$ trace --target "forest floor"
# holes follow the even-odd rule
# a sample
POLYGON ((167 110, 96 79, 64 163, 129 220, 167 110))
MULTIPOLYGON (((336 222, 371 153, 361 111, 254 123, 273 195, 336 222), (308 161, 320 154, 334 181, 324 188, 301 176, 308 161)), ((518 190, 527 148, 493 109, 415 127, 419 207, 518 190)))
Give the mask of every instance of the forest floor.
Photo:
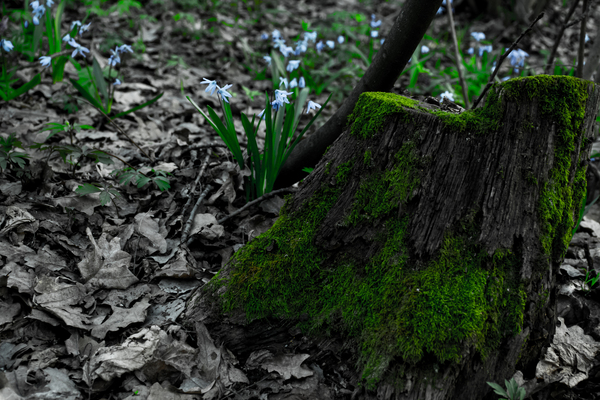
MULTIPOLYGON (((155 158, 152 168, 170 172, 170 190, 162 193, 151 184, 139 189, 133 185, 119 186, 110 173, 113 167, 81 160, 74 166, 44 152, 29 152, 30 179, 19 178, 16 168, 0 176, 0 213, 3 217, 0 248, 0 399, 186 399, 199 398, 274 399, 296 394, 300 398, 314 398, 326 386, 338 398, 349 398, 356 388, 351 373, 323 371, 307 353, 281 358, 257 357, 240 365, 235 355, 211 340, 210 333, 199 326, 196 332, 185 332, 179 321, 191 292, 211 279, 238 248, 272 226, 283 203, 283 194, 274 196, 223 222, 219 221, 245 205, 242 173, 225 148, 211 146, 222 141, 181 93, 181 87, 202 109, 219 107, 217 97, 205 92, 204 78, 231 85, 233 116, 258 114, 264 107, 263 91, 273 89, 263 57, 272 50, 272 40, 260 38, 276 29, 290 42, 301 34, 303 21, 320 34, 319 40, 333 40, 341 53, 311 54, 312 80, 322 88, 308 98, 322 105, 331 92, 335 94, 309 134, 332 115, 360 77, 348 69, 348 49, 336 39, 361 33, 374 15, 383 22, 378 29, 383 39, 401 9, 397 2, 343 0, 307 1, 201 2, 145 1, 143 8, 90 17, 91 28, 77 40, 105 67, 111 50, 117 44, 131 44, 135 53, 122 55, 123 84, 116 88, 114 109, 121 112, 163 93, 156 103, 116 120, 118 131, 98 111, 80 99, 68 80, 53 85, 50 73, 44 72, 41 84, 18 98, 0 104, 0 132, 3 136, 14 133, 24 146, 43 141, 49 133, 42 131, 51 122, 91 125, 94 130, 83 130, 72 137, 57 135, 45 143, 57 146, 63 141, 104 150, 138 167, 145 161, 130 139, 155 158), (73 192, 80 184, 110 182, 121 194, 103 207, 98 194, 80 197, 73 192), (178 247, 182 232, 190 232, 189 252, 178 247), (198 200, 199 206, 190 231, 188 225, 190 210, 198 200), (210 184, 213 189, 204 196, 200 195, 210 184)), ((443 71, 453 68, 446 14, 435 18, 422 44, 430 47, 432 54, 411 91, 418 96, 438 95, 456 85, 443 71)), ((494 48, 508 47, 528 26, 521 22, 504 23, 507 18, 476 15, 464 1, 457 1, 455 20, 460 39, 476 45, 469 32, 483 32, 494 48)), ((529 54, 524 74, 540 74, 567 8, 557 1, 518 46, 529 54)), ((556 58, 569 66, 576 57, 579 29, 579 24, 566 30, 556 58)), ((69 2, 63 19, 65 26, 86 16, 86 6, 69 2)), ((25 82, 43 69, 37 64, 16 59, 20 67, 16 75, 25 82)), ((399 91, 411 84, 409 74, 402 75, 394 88, 399 91)), ((597 33, 594 14, 588 24, 591 44, 597 33)), ((77 72, 68 62, 65 75, 75 77, 77 72)), ((355 72, 368 66, 352 59, 355 72)), ((502 78, 511 72, 508 66, 501 71, 502 78)))

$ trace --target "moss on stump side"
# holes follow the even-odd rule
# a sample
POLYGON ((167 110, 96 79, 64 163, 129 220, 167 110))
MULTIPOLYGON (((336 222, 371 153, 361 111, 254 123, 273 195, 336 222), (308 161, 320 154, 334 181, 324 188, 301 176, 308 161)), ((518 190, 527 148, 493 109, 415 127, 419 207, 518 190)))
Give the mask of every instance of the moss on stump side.
MULTIPOLYGON (((364 160, 350 160, 331 169, 334 182, 324 177, 319 190, 297 210, 289 212, 284 209, 273 227, 237 252, 225 277, 216 276, 209 286, 214 290, 226 286, 220 297, 224 312, 243 309, 250 320, 266 317, 293 318, 309 316, 303 327, 318 332, 341 331, 358 342, 363 375, 371 384, 381 378, 393 358, 398 357, 414 364, 430 354, 439 362, 459 362, 466 348, 474 347, 484 359, 506 339, 521 331, 527 294, 519 276, 520 256, 511 249, 498 249, 491 255, 470 240, 478 229, 474 216, 481 206, 473 204, 469 215, 445 232, 442 246, 434 256, 418 268, 410 258, 406 230, 410 217, 406 212, 398 216, 398 206, 408 201, 413 189, 420 185, 421 169, 428 163, 416 152, 417 142, 406 141, 394 157, 394 167, 364 176, 344 222, 349 225, 378 223, 382 228, 373 245, 378 249, 367 265, 359 265, 350 257, 338 255, 334 260, 315 243, 315 234, 348 183, 353 170, 371 163, 371 151, 364 152, 364 160)), ((557 142, 550 178, 540 184, 539 220, 542 227, 541 243, 549 259, 563 256, 571 237, 573 211, 585 194, 585 166, 579 163, 574 177, 569 177, 572 150, 579 144, 588 82, 566 77, 537 77, 512 80, 492 86, 484 107, 458 115, 437 111, 433 113, 458 133, 467 132, 483 135, 495 135, 503 110, 501 92, 515 99, 524 96, 538 96, 544 116, 555 120, 557 142)), ((363 93, 351 117, 351 133, 367 140, 381 131, 390 116, 400 114, 410 118, 404 107, 418 107, 416 102, 388 93, 363 93)))

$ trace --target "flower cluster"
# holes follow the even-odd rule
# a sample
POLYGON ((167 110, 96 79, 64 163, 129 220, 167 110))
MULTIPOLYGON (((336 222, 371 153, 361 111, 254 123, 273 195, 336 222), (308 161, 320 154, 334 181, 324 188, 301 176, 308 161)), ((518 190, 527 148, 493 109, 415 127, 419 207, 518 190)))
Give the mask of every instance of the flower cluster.
POLYGON ((110 49, 111 55, 108 61, 109 65, 112 67, 116 66, 117 64, 121 62, 120 58, 119 53, 123 53, 128 52, 133 53, 131 46, 127 45, 123 44, 125 45, 117 46, 114 50, 110 49))
POLYGON ((526 52, 520 49, 516 49, 509 54, 509 58, 512 66, 518 68, 513 68, 516 73, 520 72, 518 67, 523 67, 525 59, 525 58, 529 56, 530 55, 526 52))
MULTIPOLYGON (((277 111, 286 104, 289 104, 289 99, 286 97, 292 94, 292 92, 288 92, 279 90, 275 90, 275 100, 271 104, 274 111, 277 111)), ((313 109, 320 109, 322 106, 310 100, 309 99, 307 106, 306 113, 313 109)), ((258 117, 264 119, 265 117, 265 111, 264 109, 259 113, 258 117)))
MULTIPOLYGON (((492 53, 492 46, 490 45, 480 45, 478 48, 478 53, 479 57, 482 57, 484 52, 492 53)), ((471 36, 478 42, 485 39, 485 34, 482 32, 471 32, 471 36)), ((473 55, 475 51, 474 47, 470 47, 467 51, 468 54, 473 55)))
POLYGON ((207 88, 204 90, 212 96, 217 89, 217 95, 222 97, 221 98, 224 102, 229 103, 228 98, 232 96, 231 94, 226 91, 233 85, 229 84, 222 88, 218 86, 216 80, 209 80, 203 77, 203 81, 199 84, 208 84, 207 88))
MULTIPOLYGON (((379 31, 374 29, 380 27, 382 22, 381 20, 377 20, 376 22, 376 18, 375 14, 372 14, 371 16, 371 20, 370 25, 372 29, 371 32, 371 37, 373 38, 377 38, 379 35, 379 31)), ((383 39, 382 42, 383 44, 383 39)))
MULTIPOLYGON (((45 7, 52 7, 54 2, 53 0, 46 0, 46 5, 41 5, 39 1, 33 1, 30 5, 32 9, 33 19, 32 17, 33 24, 37 26, 40 22, 40 18, 42 18, 45 12, 45 7)), ((26 28, 28 23, 28 22, 26 20, 25 25, 26 28)))

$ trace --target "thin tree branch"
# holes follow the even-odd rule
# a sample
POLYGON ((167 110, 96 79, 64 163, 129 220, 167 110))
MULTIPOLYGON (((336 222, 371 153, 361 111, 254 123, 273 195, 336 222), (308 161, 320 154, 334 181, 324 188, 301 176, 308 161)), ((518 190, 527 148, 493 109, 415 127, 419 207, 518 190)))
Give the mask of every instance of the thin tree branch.
POLYGON ((583 0, 582 10, 583 14, 583 18, 581 22, 579 39, 579 43, 577 63, 577 77, 582 78, 583 76, 584 55, 585 45, 586 28, 587 20, 588 4, 588 0, 583 0))
POLYGON ((527 30, 523 32, 511 46, 508 51, 501 55, 493 72, 487 84, 482 92, 479 96, 474 103, 472 108, 476 108, 479 103, 484 96, 492 85, 501 65, 510 53, 515 49, 519 42, 527 33, 531 31, 533 27, 544 15, 544 13, 540 13, 537 18, 533 21, 527 30))
POLYGON ((451 34, 453 42, 459 80, 462 88, 463 95, 464 101, 464 105, 466 109, 470 108, 468 94, 468 87, 465 81, 463 73, 463 69, 462 58, 460 54, 457 39, 453 17, 452 6, 446 7, 447 11, 448 19, 450 26, 451 34))
POLYGON ((567 28, 567 24, 574 13, 576 8, 579 3, 579 0, 574 0, 568 12, 564 22, 560 29, 556 39, 553 47, 551 50, 546 66, 544 70, 544 74, 549 74, 552 67, 554 63, 554 61, 558 47, 564 33, 567 28))

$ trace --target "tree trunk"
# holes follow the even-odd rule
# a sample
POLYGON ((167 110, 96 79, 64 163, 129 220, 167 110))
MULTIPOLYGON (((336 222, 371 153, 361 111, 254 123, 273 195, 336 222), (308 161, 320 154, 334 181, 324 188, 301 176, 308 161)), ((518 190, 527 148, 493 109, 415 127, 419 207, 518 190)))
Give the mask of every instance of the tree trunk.
POLYGON ((407 0, 402 7, 401 11, 387 35, 384 43, 371 64, 361 79, 334 115, 320 128, 316 132, 299 142, 282 167, 275 184, 276 188, 287 187, 301 180, 308 174, 302 168, 309 167, 314 167, 319 161, 326 150, 342 133, 346 126, 348 116, 352 111, 361 93, 373 91, 390 91, 425 34, 438 9, 442 5, 442 0, 407 0))
POLYGON ((349 128, 333 145, 297 193, 288 200, 279 219, 269 231, 248 243, 191 304, 187 316, 217 322, 222 309, 229 313, 229 322, 281 318, 280 327, 293 323, 306 332, 342 337, 352 350, 366 390, 358 397, 396 399, 496 399, 486 381, 502 382, 519 369, 529 378, 556 329, 554 279, 568 246, 574 221, 585 194, 585 175, 600 98, 600 91, 593 83, 569 77, 543 75, 494 85, 480 108, 458 114, 434 110, 432 106, 388 93, 363 93, 349 119, 349 128))

